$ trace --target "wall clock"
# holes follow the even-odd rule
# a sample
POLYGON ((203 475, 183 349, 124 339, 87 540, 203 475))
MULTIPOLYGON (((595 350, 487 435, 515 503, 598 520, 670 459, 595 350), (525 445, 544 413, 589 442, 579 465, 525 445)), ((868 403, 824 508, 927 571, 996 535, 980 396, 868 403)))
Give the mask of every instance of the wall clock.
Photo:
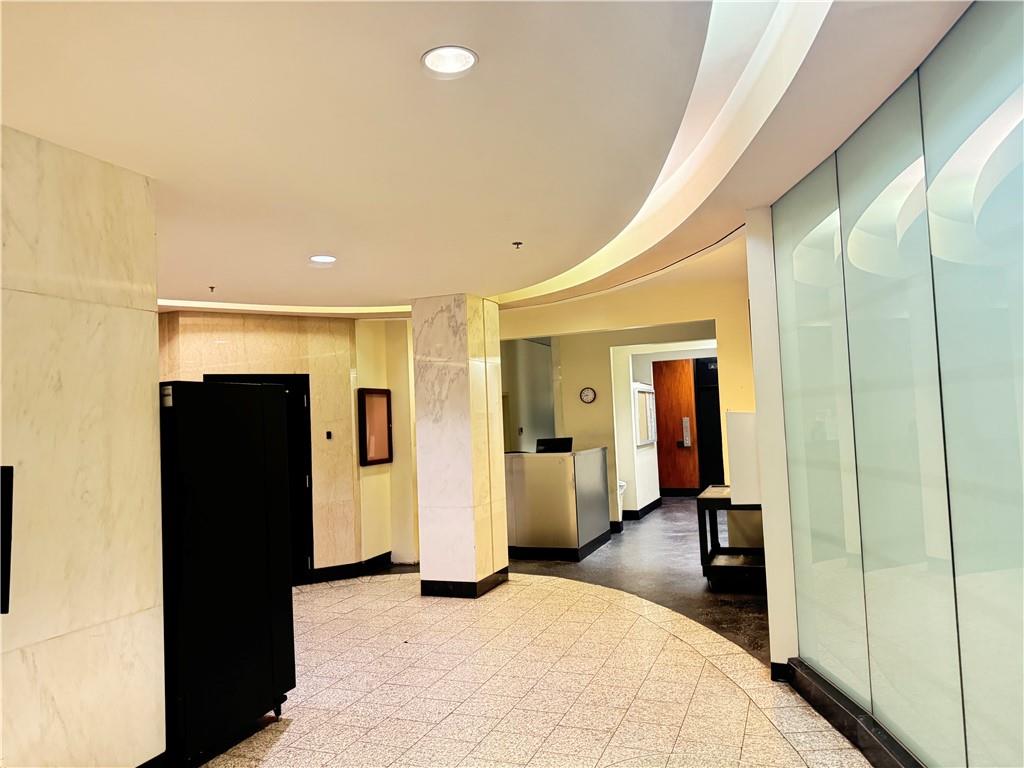
POLYGON ((579 394, 580 399, 583 403, 588 404, 593 403, 596 399, 596 391, 591 387, 584 387, 579 394))

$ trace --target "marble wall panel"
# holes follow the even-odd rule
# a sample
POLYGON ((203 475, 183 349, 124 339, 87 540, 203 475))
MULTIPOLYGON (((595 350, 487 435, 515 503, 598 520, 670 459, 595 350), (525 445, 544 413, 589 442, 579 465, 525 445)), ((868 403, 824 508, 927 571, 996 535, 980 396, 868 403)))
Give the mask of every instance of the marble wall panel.
POLYGON ((470 469, 473 449, 469 400, 470 385, 468 364, 464 361, 449 363, 416 357, 414 365, 416 412, 418 493, 421 506, 472 506, 474 486, 470 469))
POLYGON ((15 466, 18 513, 14 517, 12 560, 13 610, 4 625, 4 649, 10 650, 160 604, 161 581, 157 374, 157 314, 4 289, 2 434, 4 462, 15 466))
MULTIPOLYGON (((3 270, 0 309, 2 333, 2 463, 16 467, 10 615, 3 618, 2 679, 4 762, 9 766, 138 765, 164 750, 162 594, 160 539, 158 394, 159 337, 155 298, 156 255, 153 211, 148 179, 26 135, 3 128, 3 270)), ((174 366, 170 345, 164 358, 174 366)))
POLYGON ((475 572, 474 581, 478 581, 492 574, 497 570, 494 566, 493 535, 492 517, 490 501, 474 506, 474 515, 475 537, 474 545, 475 553, 475 572))
POLYGON ((471 455, 471 473, 473 484, 472 503, 477 506, 489 503, 491 494, 490 470, 492 453, 489 438, 489 409, 487 385, 487 363, 481 358, 470 359, 468 366, 470 386, 469 397, 472 450, 471 455))
POLYGON ((163 608, 159 606, 78 630, 44 641, 3 653, 4 695, 3 718, 5 765, 41 767, 76 766, 139 766, 164 750, 163 608))
POLYGON ((99 304, 154 310, 156 298, 155 220, 149 179, 145 177, 4 126, 3 131, 3 228, 3 285, 7 289, 81 300, 99 304))
POLYGON ((420 574, 423 580, 476 582, 476 531, 473 507, 425 507, 421 504, 419 510, 420 574))
POLYGON ((346 319, 215 313, 181 313, 161 316, 161 366, 170 366, 175 359, 180 363, 177 371, 162 368, 161 377, 201 380, 204 373, 263 373, 286 374, 305 373, 309 375, 313 510, 314 566, 319 568, 356 562, 362 560, 355 440, 355 409, 353 379, 355 364, 354 321, 346 319))

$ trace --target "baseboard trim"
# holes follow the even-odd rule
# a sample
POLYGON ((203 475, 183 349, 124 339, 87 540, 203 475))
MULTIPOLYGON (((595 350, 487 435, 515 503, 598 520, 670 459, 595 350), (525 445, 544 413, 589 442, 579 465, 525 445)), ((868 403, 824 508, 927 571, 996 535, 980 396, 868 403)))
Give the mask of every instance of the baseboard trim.
POLYGON ((662 505, 662 499, 659 495, 659 497, 638 510, 623 510, 623 519, 633 521, 640 520, 652 511, 662 505))
POLYGON ((580 548, 565 547, 533 547, 509 546, 509 558, 519 560, 543 560, 577 562, 581 561, 610 540, 612 529, 610 528, 580 548))
POLYGON ((792 669, 788 663, 770 662, 770 677, 772 681, 779 682, 790 682, 792 678, 792 669))
POLYGON ((138 766, 138 768, 170 768, 169 759, 166 752, 163 752, 146 761, 138 766))
POLYGON ((337 580, 347 579, 371 574, 388 569, 392 566, 391 554, 393 554, 389 551, 360 562, 312 569, 308 574, 303 584, 313 584, 337 580))
POLYGON ((439 580, 420 580, 421 596, 476 598, 481 596, 500 584, 507 581, 509 570, 507 566, 502 569, 476 582, 443 581, 439 580))
POLYGON ((579 548, 579 560, 582 560, 602 546, 610 541, 611 537, 611 528, 603 532, 593 540, 579 548))
POLYGON ((610 532, 613 534, 618 534, 623 532, 624 526, 622 521, 610 521, 610 532))
POLYGON ((660 492, 662 497, 694 497, 700 494, 702 489, 698 488, 671 488, 661 487, 660 492))
POLYGON ((865 758, 876 768, 924 768, 923 764, 919 761, 891 734, 875 720, 873 716, 799 658, 789 659, 791 678, 789 682, 814 709, 864 754, 865 758))

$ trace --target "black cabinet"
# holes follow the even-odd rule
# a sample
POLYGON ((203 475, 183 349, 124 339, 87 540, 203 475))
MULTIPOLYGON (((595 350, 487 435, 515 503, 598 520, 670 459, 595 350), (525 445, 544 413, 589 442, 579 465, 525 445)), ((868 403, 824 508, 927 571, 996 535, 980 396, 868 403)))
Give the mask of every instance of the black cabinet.
POLYGON ((209 759, 254 731, 263 715, 279 707, 296 682, 292 616, 287 429, 287 408, 284 387, 269 385, 186 382, 161 384, 161 441, 167 733, 167 755, 172 765, 194 765, 209 759))

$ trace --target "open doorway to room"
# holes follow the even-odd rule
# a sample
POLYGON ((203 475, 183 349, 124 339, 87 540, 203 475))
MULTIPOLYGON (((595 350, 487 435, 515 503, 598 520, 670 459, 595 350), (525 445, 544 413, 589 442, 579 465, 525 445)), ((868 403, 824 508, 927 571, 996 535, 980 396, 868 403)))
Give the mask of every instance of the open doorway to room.
MULTIPOLYGON (((744 373, 735 366, 726 373, 725 388, 719 388, 719 353, 713 320, 633 329, 554 336, 539 345, 533 340, 505 341, 502 346, 503 395, 507 397, 506 450, 530 453, 537 449, 519 402, 544 403, 546 434, 573 438, 573 451, 606 448, 608 525, 614 536, 578 562, 512 554, 510 569, 517 572, 567 577, 624 590, 677 610, 719 633, 761 659, 767 661, 767 606, 763 592, 747 589, 712 589, 703 572, 695 495, 706 486, 725 482, 724 413, 750 409, 734 381, 744 373), (683 439, 683 408, 666 384, 673 375, 686 396, 685 411, 689 419, 689 475, 679 480, 659 468, 659 444, 669 439, 674 450, 683 439)), ((731 544, 731 530, 723 513, 716 528, 720 543, 731 544)), ((507 495, 513 498, 518 480, 506 456, 507 495)), ((541 458, 526 455, 510 460, 514 465, 541 458)), ((516 534, 510 510, 509 536, 516 534)))
POLYGON ((622 346, 611 349, 615 407, 615 446, 619 481, 626 483, 622 493, 624 519, 640 519, 663 503, 664 498, 697 495, 707 485, 723 482, 724 476, 720 406, 717 385, 717 345, 714 337, 700 340, 622 346), (712 386, 697 386, 696 371, 706 372, 712 365, 716 374, 712 386), (652 419, 653 427, 643 440, 638 437, 641 422, 652 419), (650 393, 650 413, 642 413, 645 393, 650 393))

